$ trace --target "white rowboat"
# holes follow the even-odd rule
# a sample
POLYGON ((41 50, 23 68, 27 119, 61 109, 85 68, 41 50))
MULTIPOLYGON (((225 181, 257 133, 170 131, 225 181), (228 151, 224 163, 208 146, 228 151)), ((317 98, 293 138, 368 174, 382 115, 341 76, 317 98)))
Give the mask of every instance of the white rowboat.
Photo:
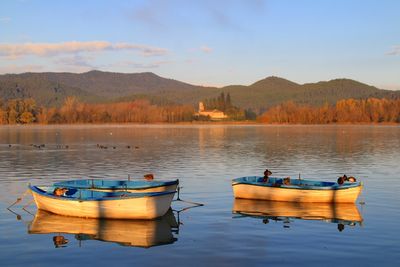
POLYGON ((153 219, 164 215, 170 207, 175 191, 169 192, 139 193, 119 192, 106 192, 78 189, 69 189, 65 196, 57 196, 53 194, 54 187, 45 187, 29 186, 38 209, 45 210, 57 214, 68 216, 72 216, 90 218, 134 219, 153 219))
POLYGON ((269 177, 268 182, 263 182, 263 177, 255 176, 250 176, 233 179, 232 184, 234 196, 236 198, 253 199, 277 201, 300 202, 325 202, 348 203, 354 203, 360 194, 362 187, 362 183, 358 182, 347 182, 343 184, 339 184, 335 182, 331 182, 315 181, 299 179, 292 179, 289 184, 284 184, 284 179, 269 177))

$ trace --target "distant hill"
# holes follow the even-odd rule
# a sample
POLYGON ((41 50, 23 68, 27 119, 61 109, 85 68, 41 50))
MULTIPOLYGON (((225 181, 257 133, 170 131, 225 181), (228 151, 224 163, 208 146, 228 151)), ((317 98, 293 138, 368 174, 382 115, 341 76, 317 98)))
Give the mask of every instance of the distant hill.
POLYGON ((93 102, 100 101, 100 97, 97 96, 77 87, 71 86, 54 81, 52 81, 47 78, 45 73, 25 73, 23 74, 12 74, 0 75, 0 99, 7 100, 17 98, 34 98, 38 104, 46 106, 58 106, 62 104, 67 96, 71 96, 73 95, 84 101, 93 102))
POLYGON ((295 102, 315 106, 323 105, 325 103, 333 104, 342 99, 348 98, 361 99, 370 97, 383 98, 400 98, 400 91, 383 90, 349 79, 338 79, 314 83, 309 83, 301 85, 278 77, 268 77, 249 86, 228 86, 221 89, 230 93, 235 105, 254 109, 256 111, 261 112, 269 107, 276 105, 283 102, 291 100, 295 102))
POLYGON ((150 95, 165 91, 171 91, 178 92, 184 90, 190 91, 199 87, 174 80, 160 77, 152 73, 136 73, 130 74, 94 71, 84 73, 79 74, 71 73, 53 73, 49 72, 43 73, 34 73, 12 74, 0 75, 0 98, 6 99, 15 98, 25 98, 32 97, 36 99, 38 103, 47 106, 58 105, 63 102, 66 96, 74 95, 83 101, 94 102, 105 102, 123 98, 133 94, 150 95))
POLYGON ((400 91, 382 90, 372 86, 348 79, 338 79, 313 83, 309 83, 301 85, 279 77, 267 77, 248 86, 238 85, 232 85, 221 88, 197 86, 171 79, 167 79, 150 72, 129 74, 97 71, 92 71, 80 74, 70 73, 32 73, 0 75, 0 98, 5 99, 34 97, 39 105, 52 106, 60 105, 64 100, 66 96, 74 95, 83 101, 92 102, 126 101, 139 98, 146 98, 157 104, 169 104, 174 103, 195 105, 202 100, 218 96, 221 92, 230 93, 233 104, 243 108, 250 108, 259 113, 270 107, 289 100, 310 105, 321 105, 327 102, 332 104, 343 98, 353 98, 358 99, 371 97, 382 98, 400 98, 400 91))
POLYGON ((82 89, 92 94, 104 97, 113 98, 125 96, 130 94, 145 93, 145 94, 158 92, 166 90, 180 91, 185 90, 191 90, 195 88, 195 86, 174 80, 160 77, 155 74, 150 72, 140 73, 134 73, 130 74, 98 71, 90 71, 82 74, 66 73, 43 73, 47 78, 49 80, 55 82, 82 89))

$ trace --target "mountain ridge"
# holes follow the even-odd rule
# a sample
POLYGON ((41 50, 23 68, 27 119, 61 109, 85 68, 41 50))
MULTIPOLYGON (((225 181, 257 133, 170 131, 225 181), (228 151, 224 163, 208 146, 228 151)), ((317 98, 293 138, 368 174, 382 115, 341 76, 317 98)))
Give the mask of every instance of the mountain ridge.
POLYGON ((291 100, 295 102, 313 105, 321 105, 327 102, 333 104, 340 99, 349 98, 361 99, 370 97, 385 98, 400 98, 400 91, 383 90, 348 78, 335 79, 313 83, 299 84, 280 77, 270 76, 264 78, 249 85, 230 85, 222 87, 209 87, 194 85, 176 80, 162 77, 152 72, 130 73, 107 72, 95 70, 82 73, 56 72, 30 72, 19 74, 0 74, 0 99, 7 100, 13 98, 24 98, 33 97, 39 105, 50 106, 59 106, 67 96, 76 95, 81 101, 94 102, 127 101, 139 98, 148 98, 158 104, 158 102, 195 105, 199 101, 217 96, 222 92, 231 94, 233 104, 244 108, 251 109, 260 113, 272 106, 291 100))

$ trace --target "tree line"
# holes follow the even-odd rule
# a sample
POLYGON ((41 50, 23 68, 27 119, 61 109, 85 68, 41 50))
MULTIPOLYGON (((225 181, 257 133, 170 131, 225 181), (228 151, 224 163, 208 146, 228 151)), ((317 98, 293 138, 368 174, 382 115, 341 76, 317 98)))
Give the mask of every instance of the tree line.
POLYGON ((221 111, 225 113, 229 118, 231 120, 255 120, 256 118, 256 114, 250 109, 246 109, 244 110, 238 107, 233 105, 232 102, 231 97, 229 91, 225 96, 225 92, 221 92, 221 93, 218 97, 205 99, 204 101, 204 105, 207 111, 208 110, 212 110, 216 109, 221 111))
MULTIPOLYGON (((83 123, 128 123, 132 122, 143 123, 172 123, 176 122, 193 121, 194 107, 190 105, 170 105, 158 106, 145 99, 139 99, 127 102, 96 104, 81 102, 74 96, 66 98, 61 107, 45 107, 36 105, 35 100, 31 98, 25 99, 11 99, 7 101, 0 100, 0 124, 21 124, 38 123, 42 124, 83 123)), ((286 102, 271 108, 256 119, 261 123, 283 123, 314 124, 345 123, 400 123, 400 99, 385 99, 369 98, 364 100, 348 99, 340 100, 334 105, 325 104, 319 107, 299 104, 292 101, 286 102)), ((222 94, 217 98, 205 101, 207 109, 215 108, 225 112, 233 120, 245 119, 248 115, 246 111, 232 105, 230 101, 230 96, 222 94)))
POLYGON ((314 107, 307 105, 301 105, 291 101, 273 107, 258 117, 258 121, 265 123, 321 124, 338 123, 380 123, 384 122, 389 123, 400 123, 400 99, 385 99, 370 98, 361 100, 351 99, 345 99, 337 101, 335 105, 326 104, 320 107, 314 107))
POLYGON ((64 104, 60 107, 53 107, 49 108, 37 106, 34 99, 12 99, 5 102, 0 100, 0 124, 19 124, 38 123, 42 124, 83 123, 127 123, 134 122, 143 123, 172 122, 192 121, 194 112, 194 107, 187 105, 180 105, 158 106, 152 104, 147 100, 142 99, 126 102, 99 104, 83 103, 74 96, 65 98, 64 104))

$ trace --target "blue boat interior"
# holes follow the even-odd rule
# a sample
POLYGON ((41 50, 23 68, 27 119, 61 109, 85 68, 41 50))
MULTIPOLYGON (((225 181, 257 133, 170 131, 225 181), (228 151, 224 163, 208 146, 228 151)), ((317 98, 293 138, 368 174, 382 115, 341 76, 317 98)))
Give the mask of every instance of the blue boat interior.
POLYGON ((49 197, 66 199, 75 200, 98 200, 117 199, 132 198, 151 197, 158 196, 175 193, 176 192, 152 192, 138 193, 122 192, 124 191, 111 192, 97 191, 81 189, 71 188, 66 188, 69 190, 62 196, 54 196, 54 190, 58 187, 54 186, 48 187, 44 190, 39 187, 30 185, 29 188, 33 191, 41 195, 44 195, 49 197))
POLYGON ((145 189, 171 185, 178 184, 179 180, 165 181, 144 181, 146 180, 138 181, 112 180, 96 179, 81 179, 79 180, 73 180, 65 181, 54 183, 54 186, 61 187, 65 187, 87 189, 110 189, 108 190, 117 189, 145 189))
POLYGON ((314 189, 323 190, 342 189, 354 187, 359 186, 360 182, 346 182, 340 186, 338 183, 334 182, 317 181, 301 179, 290 179, 289 184, 285 184, 284 181, 285 178, 269 177, 267 181, 264 181, 264 177, 258 176, 249 176, 233 179, 233 185, 238 184, 247 184, 260 186, 275 187, 279 187, 297 189, 314 189))

